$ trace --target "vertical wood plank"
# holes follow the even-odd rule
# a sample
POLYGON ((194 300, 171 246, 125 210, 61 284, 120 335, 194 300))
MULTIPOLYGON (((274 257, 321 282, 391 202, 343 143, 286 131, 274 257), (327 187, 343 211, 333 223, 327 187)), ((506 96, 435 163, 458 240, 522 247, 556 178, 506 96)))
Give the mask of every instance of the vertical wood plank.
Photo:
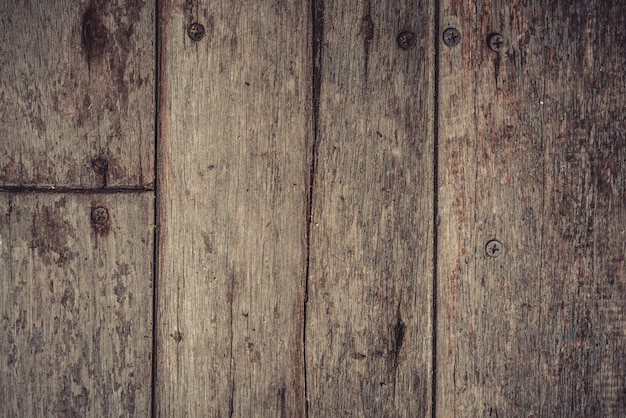
POLYGON ((310 412, 315 416, 429 416, 431 411, 432 353, 433 194, 434 2, 384 2, 368 1, 317 2, 318 17, 316 33, 320 83, 316 144, 317 155, 313 194, 306 333, 307 391, 310 412), (415 32, 416 46, 404 51, 398 47, 397 36, 404 31, 415 32))
POLYGON ((257 1, 219 2, 166 1, 162 6, 162 92, 160 158, 160 226, 159 261, 156 413, 160 416, 254 416, 260 411, 269 416, 300 416, 304 415, 303 314, 304 298, 306 176, 308 172, 306 148, 311 132, 310 5, 306 2, 257 1), (205 27, 205 36, 194 43, 187 35, 187 26, 196 20, 205 27))
POLYGON ((438 375, 436 411, 438 416, 624 416, 624 308, 624 197, 624 134, 620 130, 624 117, 624 6, 604 2, 544 1, 523 2, 444 0, 441 7, 440 31, 456 26, 463 36, 460 45, 449 47, 441 43, 439 94, 439 125, 440 141, 438 257, 438 375), (488 48, 488 34, 495 32, 502 34, 505 44, 498 53, 488 48), (505 249, 498 257, 489 256, 486 243, 497 238, 505 249))
POLYGON ((91 417, 146 416, 150 410, 151 389, 152 303, 153 197, 147 194, 131 195, 2 194, 0 198, 0 377, 0 417, 71 416, 91 417), (91 220, 92 209, 101 206, 108 209, 109 222, 97 228, 91 220))
POLYGON ((457 46, 445 46, 440 33, 439 127, 440 143, 438 255, 437 416, 530 416, 537 414, 538 385, 538 338, 540 295, 543 166, 541 112, 541 69, 536 55, 526 54, 526 41, 537 42, 530 34, 525 14, 531 8, 499 1, 484 2, 479 4, 464 0, 445 0, 441 4, 440 27, 441 32, 453 27, 460 31, 462 39, 457 46), (497 31, 505 37, 505 47, 498 54, 487 46, 487 36, 497 31), (504 252, 496 257, 489 256, 487 242, 497 239, 503 246, 504 252), (518 18, 513 23, 522 27, 510 27, 514 15, 518 18))
POLYGON ((99 0, 72 2, 58 0, 45 2, 8 0, 0 2, 0 125, 0 186, 14 186, 88 188, 109 186, 151 188, 153 183, 154 135, 155 1, 109 1, 99 0), (101 161, 94 171, 95 160, 101 161))
POLYGON ((544 233, 542 249, 543 269, 540 340, 541 416, 596 417, 626 417, 626 132, 626 2, 586 1, 543 2, 541 10, 530 15, 540 22, 544 71, 546 75, 543 108, 545 155, 545 186, 544 233))

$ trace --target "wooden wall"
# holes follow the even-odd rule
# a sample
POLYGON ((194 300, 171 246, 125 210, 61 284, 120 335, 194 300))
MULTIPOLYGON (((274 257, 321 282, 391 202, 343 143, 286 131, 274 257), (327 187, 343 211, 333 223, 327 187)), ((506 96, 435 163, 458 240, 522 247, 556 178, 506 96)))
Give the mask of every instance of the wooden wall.
POLYGON ((599 1, 345 0, 207 2, 203 0, 38 2, 9 0, 0 4, 0 321, 0 416, 298 416, 619 417, 626 415, 626 108, 626 2, 599 1), (203 25, 202 37, 189 28, 195 21, 203 25))

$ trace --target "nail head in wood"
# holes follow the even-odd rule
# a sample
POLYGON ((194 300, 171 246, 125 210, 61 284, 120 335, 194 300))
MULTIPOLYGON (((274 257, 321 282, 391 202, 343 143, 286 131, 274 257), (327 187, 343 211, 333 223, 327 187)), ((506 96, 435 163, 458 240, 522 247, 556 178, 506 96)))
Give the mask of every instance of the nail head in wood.
POLYGON ((504 45, 504 40, 503 36, 497 33, 492 33, 488 35, 487 40, 488 45, 491 50, 495 52, 499 52, 502 48, 504 45))
POLYGON ((408 50, 413 48, 416 44, 417 39, 415 33, 408 31, 402 31, 397 37, 397 42, 399 47, 404 50, 408 50))
POLYGON ((494 239, 487 242, 485 249, 487 256, 495 258, 496 257, 497 257, 503 253, 503 247, 502 243, 497 240, 494 239))
POLYGON ((203 37, 205 33, 205 29, 203 25, 197 22, 194 22, 189 25, 187 29, 187 33, 190 39, 194 41, 200 41, 203 37))
POLYGON ((447 28, 443 33, 443 39, 444 43, 448 46, 454 46, 459 44, 461 40, 462 36, 459 30, 455 28, 447 28))
POLYGON ((108 211, 106 208, 102 207, 97 207, 92 210, 91 217, 93 223, 100 226, 104 225, 108 222, 109 216, 108 211))

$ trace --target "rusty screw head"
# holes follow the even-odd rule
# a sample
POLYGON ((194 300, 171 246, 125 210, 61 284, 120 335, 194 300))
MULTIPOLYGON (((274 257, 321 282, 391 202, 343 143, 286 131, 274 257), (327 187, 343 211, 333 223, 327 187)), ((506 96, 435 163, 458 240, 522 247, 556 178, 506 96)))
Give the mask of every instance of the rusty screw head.
POLYGON ((461 40, 462 36, 459 30, 455 28, 447 28, 443 33, 443 39, 444 43, 448 46, 454 46, 459 44, 461 40))
POLYGON ((91 217, 92 221, 97 225, 101 226, 106 224, 108 222, 109 218, 108 210, 106 208, 102 207, 97 207, 92 210, 91 217))
POLYGON ((200 41, 203 37, 205 33, 205 29, 203 25, 197 22, 194 22, 189 25, 187 29, 187 33, 190 39, 194 41, 200 41))
POLYGON ((397 37, 397 43, 400 48, 404 50, 408 50, 414 48, 417 42, 417 39, 415 33, 408 31, 402 31, 397 37))
POLYGON ((487 255, 487 256, 495 258, 502 254, 504 250, 503 245, 497 240, 493 239, 493 240, 488 241, 485 247, 485 251, 487 255))
POLYGON ((495 52, 499 52, 502 48, 504 45, 504 40, 503 36, 497 33, 493 33, 488 35, 487 39, 487 43, 490 49, 495 52))

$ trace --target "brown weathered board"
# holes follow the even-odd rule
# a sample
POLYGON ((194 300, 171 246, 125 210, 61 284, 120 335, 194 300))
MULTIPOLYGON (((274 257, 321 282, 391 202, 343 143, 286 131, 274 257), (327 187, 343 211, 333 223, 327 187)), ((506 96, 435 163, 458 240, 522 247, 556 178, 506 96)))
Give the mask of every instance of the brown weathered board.
POLYGON ((158 254, 156 416, 168 416, 303 416, 304 408, 303 306, 306 251, 305 222, 308 165, 306 146, 311 140, 311 67, 309 5, 306 1, 281 2, 247 1, 215 3, 206 1, 190 3, 181 0, 162 3, 161 127, 159 159, 160 240, 158 254), (187 34, 188 25, 197 21, 206 28, 203 39, 193 42, 187 34))
POLYGON ((136 2, 95 0, 86 2, 64 1, 0 1, 0 142, 0 186, 91 188, 108 186, 149 188, 153 185, 154 145, 155 1, 136 2))
POLYGON ((544 143, 545 147, 544 220, 542 251, 543 278, 540 317, 540 411, 541 416, 626 417, 626 92, 626 2, 572 2, 544 7, 550 14, 535 12, 524 19, 542 18, 541 52, 544 57, 537 65, 543 65, 546 76, 543 104, 544 143))
POLYGON ((319 100, 316 124, 315 169, 313 181, 306 337, 307 394, 310 416, 429 416, 431 411, 432 351, 433 221, 434 3, 359 1, 329 2, 318 1, 315 5, 315 55, 319 100), (398 35, 406 31, 414 32, 416 45, 406 51, 398 46, 398 35))
POLYGON ((99 195, 75 194, 21 194, 1 193, 0 198, 0 400, 0 417, 69 416, 94 417, 147 416, 150 410, 151 396, 152 304, 153 197, 148 194, 99 195), (97 227, 92 221, 92 209, 105 207, 110 215, 107 223, 97 227))
POLYGON ((0 6, 0 416, 194 416, 575 417, 625 417, 626 410, 626 1, 529 0, 327 1, 90 0, 41 2, 8 0, 0 6), (191 40, 187 29, 193 21, 205 25, 203 39, 191 40), (446 45, 443 34, 448 27, 460 30, 459 45, 446 45), (106 207, 109 219, 98 226, 94 208, 106 207), (155 147, 158 151, 158 193, 154 194, 155 147), (159 230, 154 241, 155 197, 159 230), (488 45, 497 32, 503 43, 488 45), (503 249, 493 254, 494 239, 503 249))
POLYGON ((440 32, 452 26, 461 30, 461 44, 449 48, 440 39, 439 96, 439 206, 438 249, 437 416, 521 416, 618 417, 626 415, 626 338, 625 254, 626 250, 626 190, 625 81, 626 4, 622 2, 532 1, 497 1, 480 3, 446 0, 441 3, 440 32), (503 35, 503 47, 495 53, 486 41, 494 31, 503 35), (501 241, 504 251, 496 257, 489 256, 486 245, 492 238, 501 241))

